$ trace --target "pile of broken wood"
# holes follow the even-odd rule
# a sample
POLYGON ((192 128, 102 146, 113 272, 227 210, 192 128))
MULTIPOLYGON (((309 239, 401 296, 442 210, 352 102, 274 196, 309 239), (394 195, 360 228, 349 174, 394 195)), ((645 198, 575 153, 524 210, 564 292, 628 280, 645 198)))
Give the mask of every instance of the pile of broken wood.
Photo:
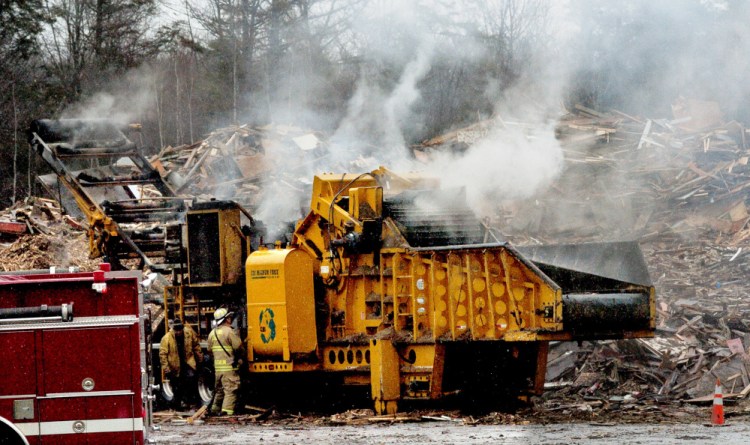
MULTIPOLYGON (((657 338, 574 345, 563 343, 552 346, 548 378, 549 389, 540 406, 551 411, 568 407, 627 406, 638 401, 697 400, 711 395, 716 378, 722 379, 728 398, 746 396, 750 391, 747 348, 750 344, 750 326, 743 316, 750 308, 750 285, 747 281, 750 231, 746 197, 750 184, 749 153, 744 126, 736 122, 723 122, 715 104, 683 99, 675 108, 673 119, 647 119, 615 111, 604 113, 581 106, 561 119, 556 131, 565 155, 565 170, 550 190, 522 202, 503 202, 493 221, 508 239, 518 244, 639 239, 657 291, 657 338)), ((164 148, 152 162, 180 194, 202 197, 233 198, 252 211, 262 198, 264 186, 271 180, 297 191, 310 184, 309 169, 326 154, 326 141, 320 134, 287 126, 248 127, 234 126, 216 130, 203 140, 190 145, 164 148)), ((16 208, 5 211, 0 220, 20 224, 27 230, 51 230, 54 238, 69 239, 87 256, 85 235, 72 232, 72 227, 46 221, 42 204, 34 204, 30 209, 16 208)), ((462 151, 488 131, 489 123, 482 123, 424 143, 416 157, 428 160, 431 151, 446 149, 462 151)), ((0 246, 0 261, 15 261, 19 265, 0 262, 0 270, 46 267, 22 257, 25 251, 39 250, 49 259, 49 248, 0 246)), ((52 220, 61 221, 58 209, 52 220)))
POLYGON ((0 271, 47 269, 51 267, 78 268, 85 270, 95 270, 98 266, 98 260, 88 259, 87 237, 79 222, 62 213, 56 201, 42 198, 30 198, 0 212, 0 271))
MULTIPOLYGON (((548 377, 551 393, 546 398, 567 397, 621 404, 647 399, 655 401, 676 400, 711 401, 716 380, 721 379, 726 399, 745 398, 750 392, 750 322, 745 318, 750 308, 749 262, 750 232, 746 198, 750 184, 749 149, 746 140, 747 130, 737 122, 723 122, 714 103, 683 100, 676 106, 673 119, 643 119, 614 111, 607 114, 581 107, 561 120, 557 130, 566 158, 565 171, 548 193, 533 197, 530 203, 514 203, 499 214, 506 234, 519 244, 541 241, 548 243, 630 239, 639 239, 657 291, 657 329, 656 338, 577 345, 561 344, 553 346, 548 377)), ((547 407, 551 409, 563 403, 558 400, 547 407)))
POLYGON ((259 127, 241 125, 217 129, 202 140, 192 144, 175 147, 165 147, 152 161, 161 174, 169 181, 178 193, 197 197, 201 199, 216 198, 233 199, 250 210, 254 210, 262 199, 264 184, 272 182, 297 190, 311 179, 303 174, 319 159, 325 156, 325 141, 319 133, 284 125, 270 125, 259 127))

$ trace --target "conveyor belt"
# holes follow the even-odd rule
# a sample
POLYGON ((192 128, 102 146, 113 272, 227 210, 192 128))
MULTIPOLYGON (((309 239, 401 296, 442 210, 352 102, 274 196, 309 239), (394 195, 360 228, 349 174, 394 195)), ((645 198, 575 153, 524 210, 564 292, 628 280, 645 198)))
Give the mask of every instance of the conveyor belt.
POLYGON ((450 245, 476 244, 484 241, 484 232, 480 222, 466 204, 464 189, 454 190, 430 190, 405 192, 384 201, 384 215, 390 217, 399 225, 409 245, 413 247, 430 247, 450 245))
POLYGON ((626 331, 635 331, 648 329, 650 321, 650 312, 649 295, 640 293, 595 293, 591 294, 563 294, 563 322, 566 330, 572 331, 574 335, 582 335, 594 332, 602 335, 608 332, 616 334, 626 331))
POLYGON ((606 243, 594 243, 515 247, 518 251, 530 260, 565 289, 570 292, 585 292, 609 286, 615 289, 623 289, 633 285, 650 287, 652 285, 646 264, 637 242, 610 242, 606 243))

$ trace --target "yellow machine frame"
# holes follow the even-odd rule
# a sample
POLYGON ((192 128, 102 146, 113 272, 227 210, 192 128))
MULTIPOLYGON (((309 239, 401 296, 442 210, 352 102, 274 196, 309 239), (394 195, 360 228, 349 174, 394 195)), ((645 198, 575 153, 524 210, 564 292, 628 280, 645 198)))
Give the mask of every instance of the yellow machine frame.
MULTIPOLYGON (((507 243, 413 248, 409 246, 395 221, 383 217, 383 196, 406 190, 437 187, 437 180, 416 174, 398 175, 383 168, 364 175, 316 175, 310 213, 297 226, 292 247, 273 251, 263 250, 250 254, 246 265, 249 324, 248 349, 251 373, 269 373, 322 370, 346 373, 349 384, 369 384, 378 413, 396 412, 398 399, 434 399, 443 396, 446 350, 481 349, 490 344, 506 349, 508 359, 525 359, 524 373, 532 382, 530 387, 517 388, 519 393, 540 393, 543 387, 548 341, 575 338, 563 321, 563 289, 507 243), (369 223, 377 224, 378 249, 349 253, 343 240, 365 239, 369 223), (316 326, 311 276, 317 275, 326 289, 314 297, 329 310, 326 326, 316 326), (265 308, 278 308, 273 341, 259 337, 268 324, 261 316, 265 308)), ((620 337, 652 336, 655 325, 655 302, 653 286, 634 286, 631 290, 647 297, 649 325, 616 333, 620 337)), ((471 366, 468 362, 453 365, 471 366)))

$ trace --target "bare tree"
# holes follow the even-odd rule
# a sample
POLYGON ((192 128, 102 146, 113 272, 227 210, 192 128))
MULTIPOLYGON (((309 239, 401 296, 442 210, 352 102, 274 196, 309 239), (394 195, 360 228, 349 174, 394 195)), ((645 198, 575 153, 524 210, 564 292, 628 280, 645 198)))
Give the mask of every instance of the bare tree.
POLYGON ((57 79, 62 88, 66 88, 68 98, 75 101, 84 91, 99 88, 114 76, 120 75, 129 69, 139 66, 142 62, 155 55, 159 49, 158 43, 149 35, 151 22, 155 16, 156 4, 154 0, 45 0, 45 10, 54 20, 43 40, 44 53, 52 73, 57 79))
POLYGON ((16 87, 14 82, 12 85, 12 99, 14 122, 13 129, 14 127, 13 138, 14 142, 13 161, 13 183, 12 202, 16 202, 17 183, 18 177, 17 165, 18 155, 18 141, 17 137, 19 129, 18 128, 18 110, 17 106, 15 89, 16 87))
POLYGON ((46 22, 46 18, 42 11, 40 0, 5 0, 0 3, 0 80, 0 116, 12 116, 12 118, 0 120, 0 206, 10 204, 26 191, 24 177, 29 175, 19 169, 19 165, 28 159, 25 152, 19 152, 19 130, 28 120, 28 114, 44 107, 46 101, 43 95, 46 88, 37 57, 37 38, 46 22))
POLYGON ((548 32, 549 24, 550 4, 545 0, 468 0, 468 4, 471 18, 477 25, 478 36, 498 63, 498 75, 506 82, 511 83, 520 76, 525 68, 531 67, 535 54, 539 54, 541 49, 551 40, 548 32))

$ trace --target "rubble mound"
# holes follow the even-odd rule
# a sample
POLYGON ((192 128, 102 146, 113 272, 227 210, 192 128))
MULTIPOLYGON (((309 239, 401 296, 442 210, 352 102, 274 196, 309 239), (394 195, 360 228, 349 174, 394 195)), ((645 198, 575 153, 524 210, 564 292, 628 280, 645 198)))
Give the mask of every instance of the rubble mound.
POLYGON ((24 202, 20 202, 12 207, 0 212, 0 220, 9 221, 20 224, 24 231, 20 234, 9 235, 0 231, 0 271, 4 272, 26 270, 47 269, 53 266, 66 268, 75 267, 85 270, 96 270, 101 259, 90 259, 88 255, 88 239, 81 226, 66 215, 62 215, 59 206, 51 200, 40 198, 31 198, 24 202))
POLYGON ((86 235, 80 234, 72 237, 64 238, 42 234, 26 235, 20 237, 14 242, 6 247, 0 247, 0 270, 5 272, 12 271, 43 269, 47 269, 53 266, 58 267, 77 267, 83 270, 95 270, 98 266, 99 260, 92 260, 88 258, 86 247, 87 241, 86 235))

